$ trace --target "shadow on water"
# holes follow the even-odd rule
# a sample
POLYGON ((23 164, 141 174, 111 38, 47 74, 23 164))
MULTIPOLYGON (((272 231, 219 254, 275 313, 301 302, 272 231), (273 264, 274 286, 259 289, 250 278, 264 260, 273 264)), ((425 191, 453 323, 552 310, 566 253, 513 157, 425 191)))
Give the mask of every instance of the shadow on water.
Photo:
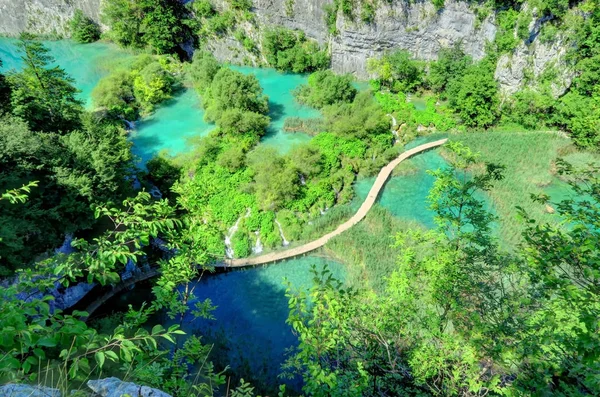
MULTIPOLYGON (((275 393, 279 384, 285 383, 289 390, 301 390, 301 379, 284 380, 277 377, 281 372, 281 367, 287 356, 286 349, 297 345, 297 339, 292 330, 285 322, 288 315, 288 303, 285 293, 286 286, 284 280, 288 279, 294 289, 302 289, 309 288, 312 282, 311 265, 315 264, 320 271, 326 264, 336 278, 343 280, 345 276, 345 271, 342 265, 335 261, 310 256, 261 267, 235 270, 206 275, 203 279, 195 283, 194 298, 190 303, 192 310, 196 302, 202 302, 209 298, 216 307, 213 313, 215 320, 195 319, 190 315, 186 316, 183 327, 187 334, 201 335, 204 342, 214 345, 210 358, 218 369, 231 367, 232 385, 240 378, 250 381, 259 393, 275 393)), ((104 314, 108 314, 108 307, 112 310, 126 310, 128 303, 138 307, 143 301, 152 299, 149 285, 145 284, 114 298, 104 305, 104 314)), ((149 325, 159 323, 167 325, 173 322, 162 312, 152 318, 149 325)))
POLYGON ((281 119, 286 113, 285 109, 286 110, 284 105, 270 100, 268 101, 269 111, 269 115, 271 119, 271 121, 277 121, 281 119))

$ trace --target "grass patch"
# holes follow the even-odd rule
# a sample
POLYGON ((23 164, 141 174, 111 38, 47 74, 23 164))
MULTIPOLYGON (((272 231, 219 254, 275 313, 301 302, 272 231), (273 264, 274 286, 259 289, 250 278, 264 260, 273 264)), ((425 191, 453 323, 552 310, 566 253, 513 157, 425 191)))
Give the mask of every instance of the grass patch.
POLYGON ((523 224, 518 219, 516 207, 521 206, 535 219, 541 222, 557 222, 556 215, 549 214, 545 205, 533 202, 530 198, 531 194, 547 193, 545 189, 558 179, 554 174, 554 162, 559 156, 578 165, 600 160, 599 156, 588 152, 580 151, 572 145, 571 141, 554 133, 542 132, 484 132, 452 135, 450 139, 463 142, 473 150, 480 153, 482 162, 489 162, 501 164, 506 166, 505 179, 497 183, 489 193, 489 198, 499 219, 499 235, 502 243, 508 246, 514 246, 519 242, 523 224))
POLYGON ((399 253, 397 249, 393 247, 395 236, 399 231, 411 229, 424 229, 424 227, 415 222, 405 221, 395 217, 386 209, 377 204, 370 210, 365 219, 347 231, 329 241, 325 247, 325 251, 336 259, 346 264, 348 273, 347 279, 350 286, 364 288, 368 288, 378 292, 384 289, 387 277, 397 268, 397 258, 399 253))

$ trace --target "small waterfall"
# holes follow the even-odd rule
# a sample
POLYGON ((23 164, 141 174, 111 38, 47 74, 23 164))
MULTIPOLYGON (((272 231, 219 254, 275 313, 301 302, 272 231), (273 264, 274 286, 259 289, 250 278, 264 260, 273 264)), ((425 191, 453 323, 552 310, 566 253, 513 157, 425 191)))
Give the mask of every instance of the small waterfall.
POLYGON ((282 239, 283 243, 283 246, 287 246, 289 245, 289 241, 285 238, 281 225, 278 220, 275 220, 275 222, 277 225, 279 229, 280 235, 282 239))
POLYGON ((245 218, 249 217, 251 213, 251 209, 249 207, 244 217, 240 216, 237 220, 235 224, 230 228, 229 229, 227 234, 225 237, 224 243, 226 247, 226 251, 225 253, 227 258, 232 259, 234 255, 234 251, 232 247, 232 242, 231 240, 234 235, 237 231, 239 226, 239 223, 243 217, 245 218))
POLYGON ((263 250, 263 246, 260 240, 260 235, 259 231, 256 231, 255 234, 257 237, 257 239, 255 245, 252 249, 252 250, 254 254, 258 254, 262 252, 263 250))
POLYGON ((55 253, 58 254, 63 254, 68 255, 74 252, 75 250, 71 245, 71 244, 73 240, 73 235, 71 234, 67 234, 66 233, 65 238, 63 243, 59 248, 55 249, 55 253))
POLYGON ((234 255, 234 251, 232 247, 231 240, 233 236, 236 232, 238 229, 239 223, 242 218, 243 217, 239 217, 234 225, 230 228, 229 229, 224 241, 226 248, 226 257, 230 259, 232 259, 234 255))
POLYGON ((122 119, 126 126, 126 129, 129 130, 133 130, 137 127, 136 126, 134 121, 129 121, 125 119, 122 119))
POLYGON ((306 180, 304 176, 305 175, 299 174, 299 175, 301 184, 304 185, 306 185, 306 180))

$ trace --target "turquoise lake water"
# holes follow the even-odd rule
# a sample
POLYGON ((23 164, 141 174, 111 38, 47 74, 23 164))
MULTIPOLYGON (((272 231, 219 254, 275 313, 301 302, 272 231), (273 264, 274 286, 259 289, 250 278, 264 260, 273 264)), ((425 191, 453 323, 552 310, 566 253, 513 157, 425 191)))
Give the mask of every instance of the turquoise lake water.
POLYGON ((191 89, 186 89, 174 96, 174 98, 161 106, 150 116, 136 123, 136 129, 131 131, 130 136, 134 144, 133 151, 144 163, 161 151, 165 151, 170 155, 176 155, 190 149, 192 139, 207 135, 215 126, 204 121, 204 113, 200 103, 200 99, 195 90, 191 89))
POLYGON ((307 75, 281 73, 269 68, 258 68, 239 66, 231 66, 232 69, 237 70, 245 74, 254 74, 259 81, 264 92, 269 98, 269 105, 271 121, 267 134, 261 141, 262 144, 274 147, 281 153, 287 152, 295 145, 307 142, 311 139, 307 134, 297 133, 283 133, 284 120, 289 117, 314 118, 321 116, 317 110, 301 105, 294 99, 293 92, 298 86, 307 82, 307 75))
MULTIPOLYGON (((212 359, 224 365, 228 365, 238 374, 242 374, 247 381, 251 374, 258 381, 273 385, 284 383, 276 377, 280 372, 280 366, 286 358, 286 349, 297 344, 297 339, 292 330, 285 322, 288 315, 288 303, 285 293, 286 288, 285 279, 289 282, 294 290, 306 290, 312 286, 313 275, 310 268, 315 265, 320 272, 326 265, 336 279, 344 282, 346 275, 344 266, 336 261, 314 256, 308 256, 265 266, 235 270, 218 274, 208 275, 195 284, 195 299, 190 304, 210 298, 216 309, 213 313, 215 320, 195 320, 190 316, 184 319, 183 328, 189 334, 202 335, 204 342, 215 344, 212 359)), ((139 304, 150 296, 150 292, 136 288, 114 298, 106 306, 112 308, 126 308, 128 304, 139 304)), ((152 323, 168 324, 173 321, 164 316, 151 319, 152 323)), ((298 379, 287 382, 289 386, 297 388, 300 384, 298 379)))
MULTIPOLYGON (((75 81, 77 88, 81 91, 78 96, 87 106, 91 106, 91 92, 101 78, 107 74, 115 65, 131 56, 128 52, 112 44, 98 42, 90 44, 79 44, 64 40, 57 41, 43 41, 44 45, 50 50, 50 54, 55 58, 56 64, 63 68, 75 81)), ((18 40, 7 38, 0 38, 0 58, 4 64, 0 70, 7 71, 14 69, 18 70, 22 68, 23 62, 15 44, 18 40)))

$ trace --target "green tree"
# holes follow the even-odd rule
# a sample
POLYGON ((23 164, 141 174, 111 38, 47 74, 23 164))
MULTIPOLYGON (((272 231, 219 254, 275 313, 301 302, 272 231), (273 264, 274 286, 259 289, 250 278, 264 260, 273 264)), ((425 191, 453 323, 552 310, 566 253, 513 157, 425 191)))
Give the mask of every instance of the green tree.
POLYGON ((100 37, 101 32, 99 27, 92 19, 88 17, 79 9, 76 9, 74 15, 69 24, 71 31, 71 36, 74 41, 81 43, 91 43, 97 41, 100 37))
POLYGON ((228 68, 221 68, 215 75, 210 87, 203 98, 203 102, 206 112, 205 118, 210 121, 215 121, 218 123, 225 109, 237 109, 262 114, 268 113, 268 98, 262 93, 262 89, 257 79, 254 75, 246 75, 228 68))
POLYGON ((65 133, 79 127, 82 110, 82 103, 75 97, 78 92, 74 85, 74 80, 67 75, 64 70, 56 66, 52 67, 49 65, 55 62, 41 42, 35 41, 31 35, 23 34, 17 45, 22 54, 22 58, 25 66, 21 72, 15 72, 8 75, 8 82, 11 88, 11 99, 12 113, 26 121, 32 130, 47 132, 61 132, 65 133))
POLYGON ((103 9, 103 21, 110 27, 109 36, 118 43, 126 47, 143 48, 148 46, 158 54, 177 53, 180 45, 192 38, 191 30, 188 25, 188 11, 180 1, 174 0, 106 0, 103 9))
MULTIPOLYGON (((531 299, 532 314, 527 318, 527 326, 522 335, 523 342, 519 344, 524 370, 516 382, 522 393, 549 393, 559 395, 594 395, 600 393, 600 386, 595 380, 599 375, 600 334, 597 319, 600 315, 600 294, 599 281, 600 229, 598 225, 600 210, 600 168, 596 165, 590 165, 582 169, 577 169, 563 161, 558 161, 558 174, 566 178, 574 193, 573 198, 562 201, 557 206, 557 211, 564 221, 559 224, 536 224, 521 207, 520 213, 527 221, 528 226, 524 233, 524 258, 531 285, 528 295, 531 299)), ((549 197, 542 195, 534 198, 537 202, 546 203, 549 197)))
POLYGON ((33 190, 29 200, 17 209, 2 203, 0 233, 3 242, 0 250, 5 272, 28 266, 33 258, 51 248, 59 246, 65 234, 88 228, 93 224, 93 218, 89 208, 91 204, 114 199, 127 192, 129 188, 126 178, 132 174, 132 156, 126 134, 122 129, 91 115, 83 116, 82 129, 63 135, 33 132, 23 121, 13 117, 0 119, 0 189, 12 189, 32 181, 39 181, 39 188, 33 190))
POLYGON ((263 209, 268 210, 275 210, 281 208, 285 203, 294 199, 298 192, 298 173, 291 167, 287 163, 285 159, 279 155, 275 149, 259 147, 249 155, 248 161, 250 168, 254 174, 254 189, 256 193, 257 199, 263 209))
POLYGON ((454 82, 448 90, 450 105, 459 115, 466 126, 471 127, 483 128, 488 127, 493 124, 496 119, 496 115, 499 101, 498 96, 498 84, 495 80, 492 66, 484 61, 477 65, 471 66, 460 80, 454 82))
POLYGON ((299 102, 304 103, 308 105, 319 109, 325 106, 340 102, 352 102, 355 96, 357 91, 352 84, 352 77, 348 75, 339 76, 328 70, 324 71, 319 71, 315 72, 309 76, 307 85, 299 86, 294 93, 299 102))
POLYGON ((189 69, 189 75, 196 89, 197 89, 201 95, 210 85, 215 76, 221 67, 217 61, 211 53, 197 50, 194 54, 192 62, 189 69))
MULTIPOLYGON (((11 89, 9 84, 4 74, 0 73, 0 117, 5 113, 10 112, 10 107, 11 89)), ((2 61, 0 58, 0 68, 2 65, 2 61)))
POLYGON ((272 29, 265 31, 262 46, 264 54, 269 65, 279 70, 297 73, 312 72, 318 70, 328 68, 330 60, 325 50, 320 49, 317 43, 306 38, 304 32, 291 30, 281 27, 277 27, 272 29))
POLYGON ((378 75, 376 80, 380 85, 389 89, 393 92, 409 92, 413 91, 423 83, 423 66, 421 62, 414 60, 412 56, 406 51, 396 51, 392 53, 386 53, 380 58, 369 58, 367 65, 368 72, 378 75))
POLYGON ((460 43, 458 43, 451 47, 443 48, 439 51, 437 60, 431 63, 427 80, 432 89, 438 92, 443 92, 451 81, 460 79, 464 74, 472 62, 471 58, 465 54, 460 43))

